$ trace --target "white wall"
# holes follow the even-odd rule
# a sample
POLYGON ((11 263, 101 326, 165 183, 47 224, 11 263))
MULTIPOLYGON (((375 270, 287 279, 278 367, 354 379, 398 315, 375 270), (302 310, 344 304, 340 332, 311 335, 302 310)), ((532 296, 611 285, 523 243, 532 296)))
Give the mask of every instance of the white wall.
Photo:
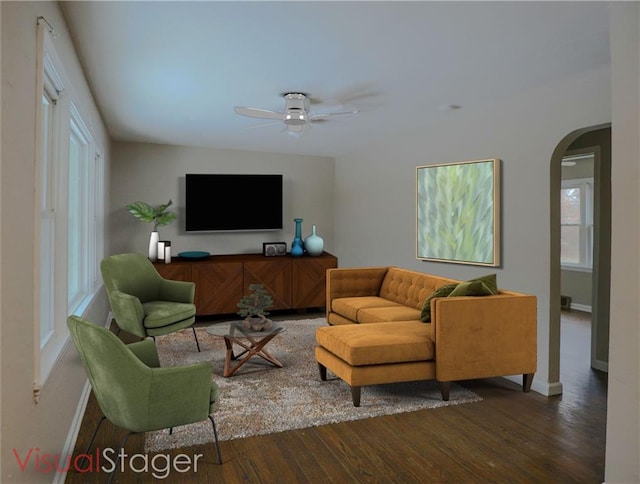
MULTIPOLYGON (((178 219, 171 224, 159 228, 160 239, 172 241, 172 255, 181 251, 202 250, 217 254, 262 252, 262 242, 286 241, 288 250, 295 234, 294 218, 303 218, 302 231, 303 238, 310 234, 312 223, 317 225, 318 234, 325 239, 325 251, 333 250, 333 204, 334 162, 332 158, 202 148, 142 143, 114 142, 112 149, 112 184, 110 217, 110 253, 133 252, 146 253, 152 224, 142 223, 126 211, 126 204, 139 200, 156 205, 172 199, 175 204, 170 208, 178 214, 178 219), (225 233, 186 233, 184 229, 184 208, 185 204, 184 179, 186 173, 262 173, 283 175, 283 231, 225 233)), ((237 193, 238 197, 255 196, 247 193, 237 193)), ((256 195, 255 206, 259 209, 260 198, 256 195)))
POLYGON ((612 234, 610 334, 605 480, 608 483, 640 483, 640 308, 638 295, 640 291, 640 138, 640 4, 636 2, 616 2, 611 4, 612 106, 612 234))
MULTIPOLYGON (((37 285, 34 255, 36 250, 34 197, 36 174, 35 146, 36 132, 36 102, 40 101, 36 93, 36 24, 38 16, 44 16, 58 32, 56 47, 84 115, 88 117, 97 141, 104 149, 105 160, 109 159, 109 138, 103 126, 78 62, 57 2, 0 2, 2 22, 2 75, 1 210, 2 238, 0 247, 2 304, 0 315, 2 327, 1 355, 2 405, 2 467, 1 482, 51 482, 54 474, 35 471, 33 457, 24 473, 20 470, 12 449, 24 458, 30 448, 39 448, 41 453, 62 454, 86 378, 80 362, 72 345, 67 346, 43 387, 38 404, 34 403, 33 393, 35 353, 38 349, 35 336, 35 312, 34 289, 37 285)), ((104 293, 100 293, 84 315, 103 324, 106 320, 108 307, 104 293)), ((60 263, 67 264, 66 257, 60 263)))
POLYGON ((577 129, 610 121, 610 96, 609 69, 602 68, 518 96, 482 110, 463 109, 444 114, 437 124, 420 127, 413 132, 372 144, 366 150, 336 159, 336 244, 341 266, 385 265, 391 264, 460 279, 465 279, 496 271, 500 287, 533 294, 538 297, 538 368, 533 388, 548 395, 554 382, 549 380, 549 347, 550 213, 549 209, 550 161, 554 149, 564 136, 577 129), (453 264, 417 261, 415 257, 415 166, 486 158, 502 159, 502 266, 498 269, 453 264))

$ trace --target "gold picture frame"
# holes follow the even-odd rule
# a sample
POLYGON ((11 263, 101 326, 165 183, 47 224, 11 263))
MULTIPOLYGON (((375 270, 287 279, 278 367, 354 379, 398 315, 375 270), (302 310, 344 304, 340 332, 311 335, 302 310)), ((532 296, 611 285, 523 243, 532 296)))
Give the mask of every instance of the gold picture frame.
POLYGON ((416 258, 421 260, 498 267, 500 263, 500 159, 483 159, 478 160, 420 166, 416 170, 416 258))

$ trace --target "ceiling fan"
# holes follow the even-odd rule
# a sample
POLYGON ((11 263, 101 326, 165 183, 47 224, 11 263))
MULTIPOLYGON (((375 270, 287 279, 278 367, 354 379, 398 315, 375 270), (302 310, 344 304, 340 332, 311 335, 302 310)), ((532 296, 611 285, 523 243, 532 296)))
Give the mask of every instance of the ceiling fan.
POLYGON ((315 123, 325 121, 332 116, 351 115, 358 114, 359 111, 355 109, 346 111, 311 114, 310 111, 311 99, 308 94, 297 92, 289 92, 282 94, 285 101, 284 111, 280 112, 255 108, 236 106, 234 109, 236 113, 244 116, 261 119, 266 119, 283 122, 288 133, 294 135, 301 135, 310 127, 311 123, 315 123))

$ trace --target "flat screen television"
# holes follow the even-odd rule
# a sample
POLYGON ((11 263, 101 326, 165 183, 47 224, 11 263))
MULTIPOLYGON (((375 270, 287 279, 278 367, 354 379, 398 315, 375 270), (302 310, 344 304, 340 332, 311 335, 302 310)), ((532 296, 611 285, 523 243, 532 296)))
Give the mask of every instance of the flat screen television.
POLYGON ((185 189, 186 201, 186 232, 213 231, 260 231, 279 230, 283 228, 283 176, 275 174, 186 174, 186 185, 185 189))

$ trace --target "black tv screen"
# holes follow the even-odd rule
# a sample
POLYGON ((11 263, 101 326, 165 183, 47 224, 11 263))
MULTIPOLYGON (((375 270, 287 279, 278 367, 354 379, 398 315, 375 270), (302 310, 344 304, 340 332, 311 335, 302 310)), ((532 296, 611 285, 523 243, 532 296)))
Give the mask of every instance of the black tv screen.
POLYGON ((283 176, 268 174, 186 174, 186 232, 205 231, 262 231, 283 229, 283 176))

